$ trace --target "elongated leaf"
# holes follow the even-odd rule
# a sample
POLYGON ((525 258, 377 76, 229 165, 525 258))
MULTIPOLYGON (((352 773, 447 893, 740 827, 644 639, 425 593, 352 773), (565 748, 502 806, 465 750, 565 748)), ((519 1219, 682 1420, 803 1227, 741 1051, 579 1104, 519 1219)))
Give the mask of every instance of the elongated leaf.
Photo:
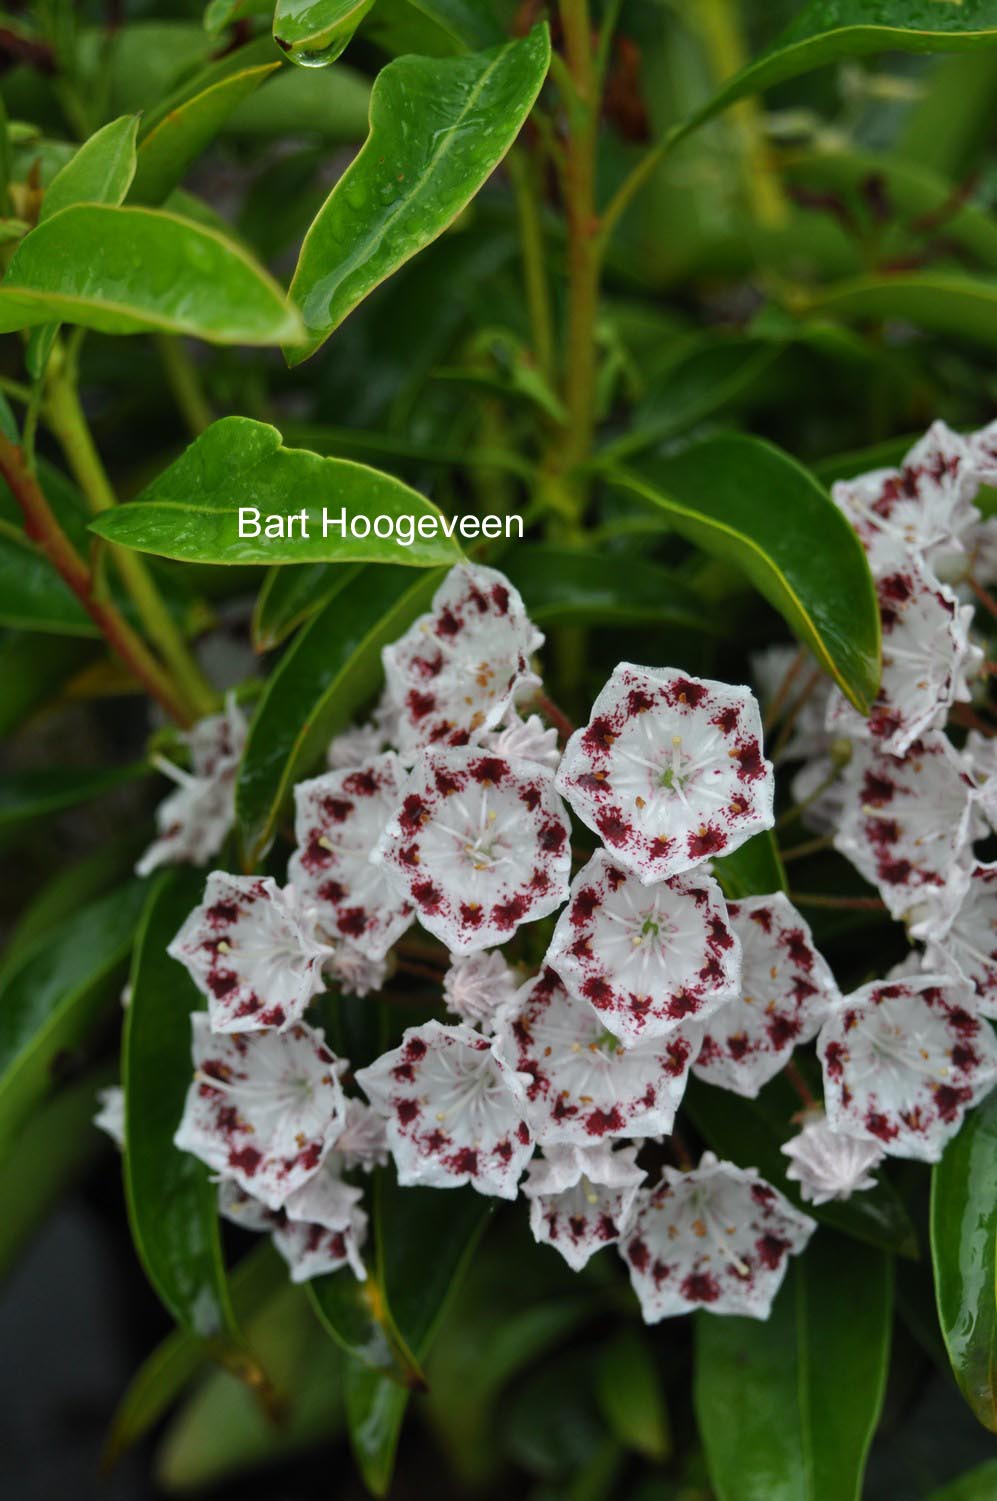
POLYGON ((616 479, 664 512, 670 526, 706 550, 740 566, 861 712, 867 713, 878 687, 880 671, 880 620, 868 565, 857 536, 822 488, 802 466, 774 446, 754 438, 734 435, 711 438, 669 458, 648 458, 613 472, 616 479))
POLYGON ((161 473, 134 502, 103 512, 92 524, 92 530, 111 541, 143 551, 187 561, 224 564, 346 562, 391 562, 417 568, 457 562, 462 555, 452 525, 431 502, 395 478, 366 466, 281 446, 281 435, 274 427, 235 415, 213 423, 176 462, 161 473), (266 535, 267 517, 274 518, 270 531, 291 535, 266 535), (259 535, 240 535, 240 519, 245 533, 257 529, 259 535))
POLYGON ((0 966, 0 990, 8 976, 43 935, 57 928, 80 909, 122 882, 131 872, 145 840, 144 830, 117 839, 105 841, 77 862, 61 864, 22 911, 4 946, 0 966))
POLYGON ((379 73, 371 96, 370 133, 362 151, 340 178, 305 238, 291 288, 292 299, 301 310, 308 339, 287 355, 293 364, 313 353, 362 299, 397 268, 441 234, 479 190, 513 143, 537 96, 549 66, 550 44, 546 26, 539 26, 526 37, 492 51, 454 59, 398 58, 379 73))
POLYGON ((30 1113, 54 1086, 59 1058, 68 1056, 83 1043, 106 1009, 117 1005, 119 984, 144 896, 142 883, 133 881, 80 910, 26 952, 19 965, 7 976, 0 1016, 0 1152, 7 1148, 30 1113))
POLYGON ((309 71, 284 69, 269 82, 265 90, 239 105, 225 123, 225 135, 269 140, 288 134, 315 137, 332 144, 355 144, 364 138, 367 126, 370 82, 364 75, 341 63, 324 69, 309 71))
POLYGON ((756 1166, 764 1177, 813 1218, 858 1241, 914 1259, 918 1254, 917 1238, 903 1203, 885 1176, 873 1188, 854 1195, 850 1200, 816 1206, 802 1201, 798 1186, 785 1177, 789 1161, 779 1148, 796 1130, 791 1119, 800 1103, 779 1079, 766 1088, 759 1100, 742 1099, 692 1079, 683 1103, 695 1125, 710 1147, 720 1156, 741 1166, 756 1166), (778 1111, 767 1105, 781 1091, 778 1111))
POLYGON ((826 1232, 818 1232, 803 1257, 794 1261, 768 1321, 696 1315, 695 1404, 716 1501, 859 1501, 866 1458, 882 1405, 890 1345, 892 1290, 889 1259, 880 1252, 845 1244, 826 1232))
POLYGON ((49 816, 84 802, 88 802, 128 781, 150 774, 145 762, 122 768, 78 769, 31 769, 9 773, 0 777, 0 832, 7 833, 41 817, 49 816))
POLYGON ((755 94, 787 79, 843 59, 883 51, 929 52, 970 50, 997 43, 997 0, 888 0, 812 0, 770 48, 737 73, 703 106, 677 128, 674 139, 680 139, 739 99, 755 94))
POLYGON ((503 561, 505 570, 522 594, 532 618, 539 624, 658 624, 722 635, 726 626, 719 612, 707 610, 691 588, 665 568, 626 557, 570 550, 536 542, 515 548, 503 561))
POLYGON ((77 597, 71 591, 45 557, 25 539, 0 531, 0 625, 62 635, 95 636, 99 633, 77 597))
POLYGON ((126 115, 104 126, 79 147, 75 154, 57 174, 45 192, 38 219, 43 221, 64 208, 81 203, 100 203, 116 205, 123 202, 135 173, 138 115, 126 115))
POLYGON ((434 22, 465 47, 484 48, 495 45, 503 39, 505 29, 500 14, 500 7, 486 0, 408 0, 412 7, 434 22))
POLYGON ((5 332, 59 320, 113 334, 159 331, 188 334, 214 343, 273 345, 296 339, 300 320, 270 276, 231 242, 216 233, 169 213, 144 208, 89 204, 68 207, 33 230, 18 246, 0 290, 0 331, 5 332))
POLYGON ((268 573, 256 601, 252 624, 253 643, 257 651, 269 650, 282 642, 300 625, 326 604, 330 598, 349 582, 355 570, 348 565, 335 567, 320 563, 294 567, 274 567, 268 573))
POLYGON ((601 1350, 598 1369, 598 1392, 601 1408, 613 1433, 624 1446, 659 1463, 667 1457, 671 1448, 671 1435, 662 1381, 647 1339, 632 1328, 625 1328, 601 1350))
POLYGON ((918 273, 863 277, 823 289, 807 300, 807 311, 847 319, 903 319, 925 329, 961 338, 990 347, 997 345, 997 285, 993 280, 940 271, 926 271, 918 273))
POLYGON ((275 42, 293 62, 305 67, 332 63, 339 57, 375 0, 277 0, 273 21, 273 36, 275 42))
POLYGON ((368 1491, 375 1497, 386 1497, 390 1489, 398 1443, 410 1392, 392 1380, 376 1373, 358 1362, 350 1362, 345 1370, 345 1389, 347 1424, 354 1457, 368 1491))
POLYGON ((949 1144, 940 1163, 932 1170, 931 1243, 939 1321, 955 1377, 972 1411, 985 1427, 997 1433, 997 1092, 993 1093, 969 1115, 961 1130, 949 1144))
POLYGON ((162 203, 183 178, 189 166, 211 142, 234 110, 281 66, 265 38, 224 57, 194 76, 143 118, 135 179, 129 198, 134 203, 156 205, 162 203))
POLYGON ((733 853, 714 862, 714 870, 728 898, 736 900, 755 895, 765 895, 787 889, 786 874, 774 835, 770 829, 754 836, 733 853))
POLYGON ((236 794, 237 815, 248 859, 254 864, 271 840, 280 808, 291 787, 318 755, 330 737, 348 724, 354 713, 374 692, 380 680, 382 647, 396 639, 427 606, 442 576, 437 572, 413 576, 404 569, 363 570, 321 611, 292 644, 270 678, 254 718, 240 768, 236 794))

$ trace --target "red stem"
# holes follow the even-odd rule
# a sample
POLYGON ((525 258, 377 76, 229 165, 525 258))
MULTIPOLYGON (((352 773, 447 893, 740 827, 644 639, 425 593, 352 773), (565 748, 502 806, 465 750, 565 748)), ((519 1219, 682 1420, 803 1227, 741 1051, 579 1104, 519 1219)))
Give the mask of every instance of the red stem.
POLYGON ((563 740, 567 741, 574 732, 575 726, 554 701, 544 694, 537 695, 536 703, 540 710, 557 730, 563 740))
POLYGON ((835 910, 876 911, 887 911, 885 904, 878 898, 850 897, 804 892, 790 891, 790 899, 795 905, 803 907, 807 906, 835 910))
POLYGON ((990 595, 979 583, 972 574, 969 574, 967 580, 972 591, 981 605, 992 615, 997 617, 997 604, 990 595))

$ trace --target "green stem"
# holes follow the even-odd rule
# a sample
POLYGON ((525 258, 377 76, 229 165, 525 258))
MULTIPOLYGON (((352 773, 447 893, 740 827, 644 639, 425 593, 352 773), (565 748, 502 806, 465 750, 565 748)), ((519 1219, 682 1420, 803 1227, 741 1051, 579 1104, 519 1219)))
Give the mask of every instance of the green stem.
POLYGON ((560 10, 567 62, 578 106, 566 150, 565 183, 568 228, 569 296, 565 383, 565 403, 569 414, 558 466, 564 471, 578 466, 590 455, 594 423, 596 377, 595 338, 599 288, 598 224, 595 195, 595 167, 598 120, 598 86, 587 0, 561 0, 560 10))
POLYGON ((554 364, 554 343, 553 322, 547 277, 541 219, 534 172, 529 158, 515 147, 507 158, 508 171, 513 188, 518 218, 525 293, 538 369, 547 381, 552 380, 554 364))
MULTIPOLYGON (((762 128, 762 116, 756 99, 743 99, 733 106, 731 113, 740 141, 743 186, 755 220, 765 227, 779 227, 786 219, 786 205, 779 180, 774 171, 762 128)), ((697 13, 715 81, 718 87, 740 70, 747 60, 741 29, 736 0, 698 0, 697 13)))
POLYGON ((32 400, 32 387, 4 376, 0 376, 0 392, 26 404, 32 400))
MULTIPOLYGON (((217 695, 204 677, 188 648, 180 630, 170 615, 143 560, 132 550, 111 544, 111 553, 123 582, 133 600, 146 633, 157 646, 196 716, 211 712, 216 705, 217 695)), ((59 442, 68 463, 94 514, 115 507, 116 499, 94 443, 73 382, 63 366, 50 381, 46 409, 48 424, 59 442)))
POLYGON ((214 421, 214 415, 203 391, 198 373, 179 337, 165 334, 154 335, 155 341, 172 394, 179 410, 193 437, 199 436, 214 421))

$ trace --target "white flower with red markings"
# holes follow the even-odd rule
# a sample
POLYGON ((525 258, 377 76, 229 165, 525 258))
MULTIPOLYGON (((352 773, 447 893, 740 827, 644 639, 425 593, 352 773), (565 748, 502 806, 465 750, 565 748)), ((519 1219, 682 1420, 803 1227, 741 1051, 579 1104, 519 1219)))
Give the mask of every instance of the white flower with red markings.
POLYGON ((917 909, 933 889, 942 888, 954 863, 965 858, 972 839, 980 833, 980 820, 972 798, 973 788, 965 761, 942 733, 928 732, 899 759, 878 753, 875 748, 858 742, 840 782, 843 806, 834 844, 867 879, 876 886, 893 917, 901 919, 917 909))
POLYGON ((792 1160, 786 1170, 787 1179, 799 1184, 802 1198, 815 1205, 848 1199, 856 1192, 869 1190, 877 1186, 873 1171, 886 1155, 880 1143, 833 1130, 822 1112, 807 1120, 799 1134, 781 1146, 781 1151, 792 1160))
POLYGON ((338 1075, 348 1066, 329 1051, 321 1031, 300 1023, 283 1032, 269 1031, 220 1035, 212 1033, 206 1013, 196 1012, 191 1016, 194 1078, 187 1095, 182 1119, 174 1139, 178 1148, 192 1153, 224 1178, 230 1178, 269 1209, 277 1209, 314 1174, 346 1124, 346 1110, 338 1075))
POLYGON ((280 889, 270 877, 234 876, 215 871, 207 877, 203 902, 190 914, 168 948, 168 953, 184 965, 208 1002, 212 1031, 230 1033, 291 1026, 301 1018, 312 998, 326 989, 323 969, 334 950, 315 936, 314 927, 290 888, 280 889))
POLYGON ((861 716, 836 689, 828 705, 827 728, 830 733, 875 740, 881 750, 899 757, 926 731, 941 726, 954 702, 970 700, 967 677, 978 672, 983 653, 968 638, 974 611, 971 606, 960 606, 952 592, 939 582, 914 558, 904 565, 880 576, 876 585, 883 636, 882 671, 880 686, 868 717, 861 716))
POLYGON ((495 1050, 509 1067, 528 1077, 525 1110, 535 1136, 541 1144, 593 1145, 600 1141, 670 1132, 688 1080, 689 1069, 699 1047, 702 1029, 689 1022, 668 1038, 650 1038, 626 1049, 587 1000, 571 995, 553 969, 548 968, 521 989, 514 1004, 502 1010, 497 1020, 495 1050))
POLYGON ((528 619, 520 594, 500 572, 482 566, 460 565, 451 571, 435 595, 430 613, 420 617, 402 638, 382 653, 388 694, 399 715, 395 740, 401 753, 407 757, 427 745, 463 746, 501 722, 519 689, 540 683, 528 661, 545 640, 528 619))
POLYGON ((927 938, 924 968, 961 980, 975 992, 979 1013, 997 1020, 997 863, 976 862, 965 868, 957 867, 929 906, 929 918, 912 931, 927 938))
POLYGON ((967 1109, 981 1099, 997 1080, 997 1039, 979 1016, 971 989, 942 975, 922 975, 903 979, 871 982, 843 1000, 832 1012, 820 1033, 818 1047, 824 1074, 825 1107, 830 1128, 879 1143, 888 1155, 938 1162, 947 1141, 957 1132, 967 1109))
POLYGON ((795 1047, 810 1041, 817 1034, 831 1004, 840 997, 832 972, 815 947, 809 926, 782 892, 728 903, 729 920, 741 947, 741 986, 737 996, 719 1009, 706 1021, 703 1045, 692 1071, 709 1083, 752 1099, 786 1065, 795 1047))
POLYGON ((434 1021, 405 1030, 402 1044, 356 1074, 357 1082, 386 1121, 388 1141, 401 1184, 450 1188, 470 1183, 479 1193, 509 1199, 516 1198, 518 1181, 533 1150, 533 1139, 523 1114, 524 1082, 496 1054, 488 1040, 464 1024, 449 1027, 434 1021))
POLYGON ((499 755, 509 758, 520 758, 538 763, 553 771, 557 770, 561 757, 556 729, 546 726, 537 714, 531 714, 524 720, 513 705, 507 713, 500 727, 481 735, 480 744, 499 755))
POLYGON ((964 535, 980 518, 972 502, 979 484, 978 471, 966 440, 938 421, 907 454, 900 468, 879 470, 833 486, 831 498, 856 529, 875 575, 904 567, 912 553, 921 557, 942 577, 956 576, 964 564, 964 535))
POLYGON ((757 702, 748 690, 692 677, 672 669, 659 670, 620 663, 596 699, 588 726, 571 736, 557 776, 557 785, 581 820, 597 832, 619 860, 645 882, 661 881, 693 867, 705 859, 730 853, 757 831, 773 826, 773 771, 762 755, 762 732, 757 702))
POLYGON ((356 995, 362 997, 378 992, 383 988, 389 973, 389 959, 371 960, 347 940, 337 944, 333 955, 325 969, 330 981, 330 988, 334 986, 344 995, 356 995))
POLYGON ((327 750, 327 766, 334 771, 348 771, 358 769, 378 757, 385 749, 385 735, 375 723, 358 726, 351 726, 332 739, 327 750))
POLYGON ((600 849, 574 879, 567 908, 560 915, 546 959, 572 993, 592 1003, 604 1027, 629 1046, 644 1039, 668 1037, 690 1018, 703 1020, 738 992, 740 981, 740 945, 728 922, 726 905, 718 884, 708 875, 692 872, 646 886, 612 855, 600 849))
POLYGON ((544 917, 561 905, 567 896, 570 867, 570 824, 550 773, 532 762, 506 760, 478 749, 428 750, 420 755, 406 784, 401 805, 388 824, 372 857, 383 869, 399 895, 413 904, 420 922, 454 953, 468 953, 505 942, 520 924, 544 917))
POLYGON ((371 1105, 352 1097, 346 1101, 346 1116, 343 1130, 334 1142, 333 1152, 346 1172, 358 1168, 369 1173, 376 1166, 385 1166, 389 1156, 385 1120, 371 1105))
POLYGON ((449 968, 444 978, 444 999, 447 1009, 469 1024, 478 1027, 485 1033, 492 1033, 498 1010, 513 999, 520 985, 520 978, 496 949, 469 955, 451 955, 449 968))
POLYGON ((618 1241, 631 1221, 637 1190, 647 1175, 636 1164, 636 1147, 612 1148, 606 1143, 589 1147, 551 1146, 530 1163, 522 1192, 530 1201, 530 1224, 535 1240, 557 1249, 574 1271, 580 1271, 597 1251, 618 1241))
POLYGON ((158 836, 136 864, 136 872, 143 877, 165 864, 204 864, 218 852, 235 821, 234 792, 237 769, 249 728, 233 698, 228 701, 224 713, 204 718, 181 738, 189 748, 192 770, 188 772, 164 757, 156 757, 153 764, 176 784, 176 790, 161 803, 156 813, 158 836))
POLYGON ((968 440, 970 459, 974 475, 981 485, 997 486, 997 420, 971 435, 968 440))
POLYGON ((371 863, 370 856, 399 801, 406 774, 397 756, 390 752, 351 769, 327 773, 295 786, 295 832, 298 846, 288 866, 288 878, 314 912, 319 926, 334 939, 346 939, 359 953, 372 960, 379 960, 415 920, 411 903, 400 897, 381 869, 371 863))
POLYGON ((119 1149, 123 1150, 125 1143, 125 1099, 123 1089, 119 1086, 108 1086, 97 1091, 98 1109, 93 1118, 93 1124, 110 1138, 119 1149))
POLYGON ((220 1217, 248 1232, 261 1233, 269 1231, 281 1223, 281 1211, 270 1209, 233 1180, 222 1178, 217 1184, 217 1204, 220 1217))
POLYGON ((367 1274, 359 1251, 366 1238, 368 1217, 360 1206, 363 1196, 362 1190, 343 1181, 340 1175, 341 1163, 335 1153, 328 1156, 316 1173, 287 1199, 283 1207, 283 1222, 274 1228, 273 1243, 290 1267, 292 1283, 299 1283, 349 1265, 357 1279, 365 1280, 367 1274))
POLYGON ((652 1191, 639 1194, 637 1215, 620 1247, 647 1324, 700 1308, 715 1313, 766 1319, 787 1270, 789 1256, 803 1251, 816 1226, 811 1218, 796 1209, 752 1169, 740 1169, 705 1152, 697 1169, 686 1172, 666 1167, 662 1182, 652 1191))

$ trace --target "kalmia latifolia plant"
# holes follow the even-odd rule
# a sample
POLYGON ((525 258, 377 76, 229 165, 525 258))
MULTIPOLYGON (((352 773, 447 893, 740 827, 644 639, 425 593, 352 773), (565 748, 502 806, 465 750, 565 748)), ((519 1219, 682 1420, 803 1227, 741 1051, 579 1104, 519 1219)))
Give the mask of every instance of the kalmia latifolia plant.
MULTIPOLYGON (((997 77, 996 0, 695 0, 221 0, 116 6, 52 2, 11 11, 0 27, 0 681, 3 958, 0 962, 0 1270, 24 1252, 9 1299, 46 1330, 2 1409, 34 1402, 62 1452, 45 1342, 108 1294, 28 1244, 83 1206, 96 1277, 121 1267, 110 1366, 138 1370, 87 1433, 73 1495, 138 1443, 157 1492, 265 1495, 363 1494, 617 1501, 988 1501, 997 1489, 997 656, 997 453, 993 100, 997 77)), ((43 1494, 37 1454, 13 1439, 11 1495, 43 1494)))

